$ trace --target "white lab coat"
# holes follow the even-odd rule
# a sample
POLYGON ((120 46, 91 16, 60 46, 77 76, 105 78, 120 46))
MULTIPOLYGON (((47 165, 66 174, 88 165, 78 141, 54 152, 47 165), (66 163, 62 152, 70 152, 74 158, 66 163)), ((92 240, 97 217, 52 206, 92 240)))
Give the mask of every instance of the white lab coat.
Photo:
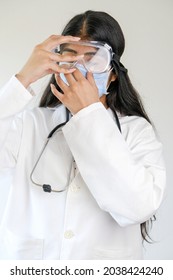
POLYGON ((53 109, 47 108, 37 108, 20 112, 32 97, 14 76, 3 89, 0 95, 1 133, 1 145, 0 162, 1 178, 7 174, 12 177, 10 192, 0 231, 0 259, 142 259, 142 242, 140 230, 140 223, 146 221, 155 213, 163 199, 165 187, 165 169, 162 156, 162 145, 157 139, 152 127, 144 118, 133 116, 119 116, 122 130, 122 135, 118 130, 114 117, 110 109, 106 110, 102 103, 98 102, 83 109, 73 116, 67 124, 58 132, 51 139, 33 175, 35 181, 42 184, 49 183, 54 189, 63 187, 68 184, 67 191, 60 193, 45 193, 42 188, 34 185, 30 179, 30 174, 50 131, 58 124, 65 121, 65 109, 63 105, 53 109), (21 112, 14 118, 14 114, 21 112))

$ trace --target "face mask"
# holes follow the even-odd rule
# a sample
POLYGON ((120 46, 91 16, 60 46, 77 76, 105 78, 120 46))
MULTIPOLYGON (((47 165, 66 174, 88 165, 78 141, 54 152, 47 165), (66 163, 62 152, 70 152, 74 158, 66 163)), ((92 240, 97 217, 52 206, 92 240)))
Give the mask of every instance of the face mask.
MULTIPOLYGON (((100 97, 104 94, 108 94, 107 91, 107 84, 110 72, 109 71, 107 72, 101 73, 97 73, 93 74, 94 79, 97 87, 98 89, 99 97, 100 97)), ((77 68, 78 68, 83 75, 85 77, 86 77, 87 71, 84 66, 78 64, 74 66, 77 68)), ((63 73, 60 73, 60 76, 63 81, 67 84, 68 84, 68 83, 63 73)))

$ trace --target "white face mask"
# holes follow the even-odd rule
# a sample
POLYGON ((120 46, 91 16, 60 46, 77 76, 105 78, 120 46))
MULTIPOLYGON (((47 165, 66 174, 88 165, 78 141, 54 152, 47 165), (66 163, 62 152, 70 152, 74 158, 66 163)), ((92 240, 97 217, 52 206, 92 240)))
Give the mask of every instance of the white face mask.
MULTIPOLYGON (((98 73, 93 74, 94 79, 97 87, 98 89, 99 97, 100 97, 104 94, 108 94, 107 91, 107 84, 110 73, 110 71, 106 71, 108 72, 98 73)), ((77 64, 76 63, 75 67, 78 68, 83 75, 85 77, 86 77, 87 71, 83 65, 77 64)), ((63 81, 67 84, 68 84, 68 83, 63 73, 60 73, 60 76, 63 81)))

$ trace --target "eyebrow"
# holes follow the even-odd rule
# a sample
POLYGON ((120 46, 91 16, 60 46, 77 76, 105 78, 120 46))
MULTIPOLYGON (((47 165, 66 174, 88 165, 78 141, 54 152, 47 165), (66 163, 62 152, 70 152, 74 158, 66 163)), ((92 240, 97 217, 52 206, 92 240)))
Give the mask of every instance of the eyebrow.
MULTIPOLYGON (((66 51, 76 54, 78 53, 74 50, 70 48, 66 47, 61 51, 64 52, 62 51, 66 51)), ((92 55, 96 54, 97 51, 94 52, 94 51, 90 52, 83 53, 86 55, 92 55)))

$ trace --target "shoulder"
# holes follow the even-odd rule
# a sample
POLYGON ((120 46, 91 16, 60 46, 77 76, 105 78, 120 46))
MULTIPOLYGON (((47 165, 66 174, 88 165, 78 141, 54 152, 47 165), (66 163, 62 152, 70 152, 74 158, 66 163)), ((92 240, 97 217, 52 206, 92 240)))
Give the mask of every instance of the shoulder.
MULTIPOLYGON (((134 116, 136 115, 131 116, 121 115, 121 114, 117 112, 117 114, 121 127, 123 133, 128 133, 132 132, 136 133, 141 132, 147 129, 149 129, 153 130, 153 126, 144 118, 139 116, 134 116)), ((109 107, 108 111, 112 118, 116 121, 114 114, 110 108, 109 107)))
POLYGON ((158 136, 155 129, 152 124, 148 122, 145 118, 138 116, 125 116, 118 114, 119 121, 121 126, 122 134, 124 138, 128 143, 130 146, 138 143, 139 144, 150 142, 155 142, 159 141, 158 136))
POLYGON ((147 130, 149 129, 153 130, 153 126, 144 118, 139 116, 119 116, 119 120, 123 130, 126 131, 130 131, 138 133, 144 132, 142 131, 147 130))
POLYGON ((136 116, 123 116, 125 117, 120 117, 120 121, 122 130, 122 134, 128 145, 132 151, 137 152, 135 151, 140 151, 140 155, 143 151, 154 152, 159 151, 159 155, 162 148, 162 144, 159 138, 155 129, 145 118, 136 116))

